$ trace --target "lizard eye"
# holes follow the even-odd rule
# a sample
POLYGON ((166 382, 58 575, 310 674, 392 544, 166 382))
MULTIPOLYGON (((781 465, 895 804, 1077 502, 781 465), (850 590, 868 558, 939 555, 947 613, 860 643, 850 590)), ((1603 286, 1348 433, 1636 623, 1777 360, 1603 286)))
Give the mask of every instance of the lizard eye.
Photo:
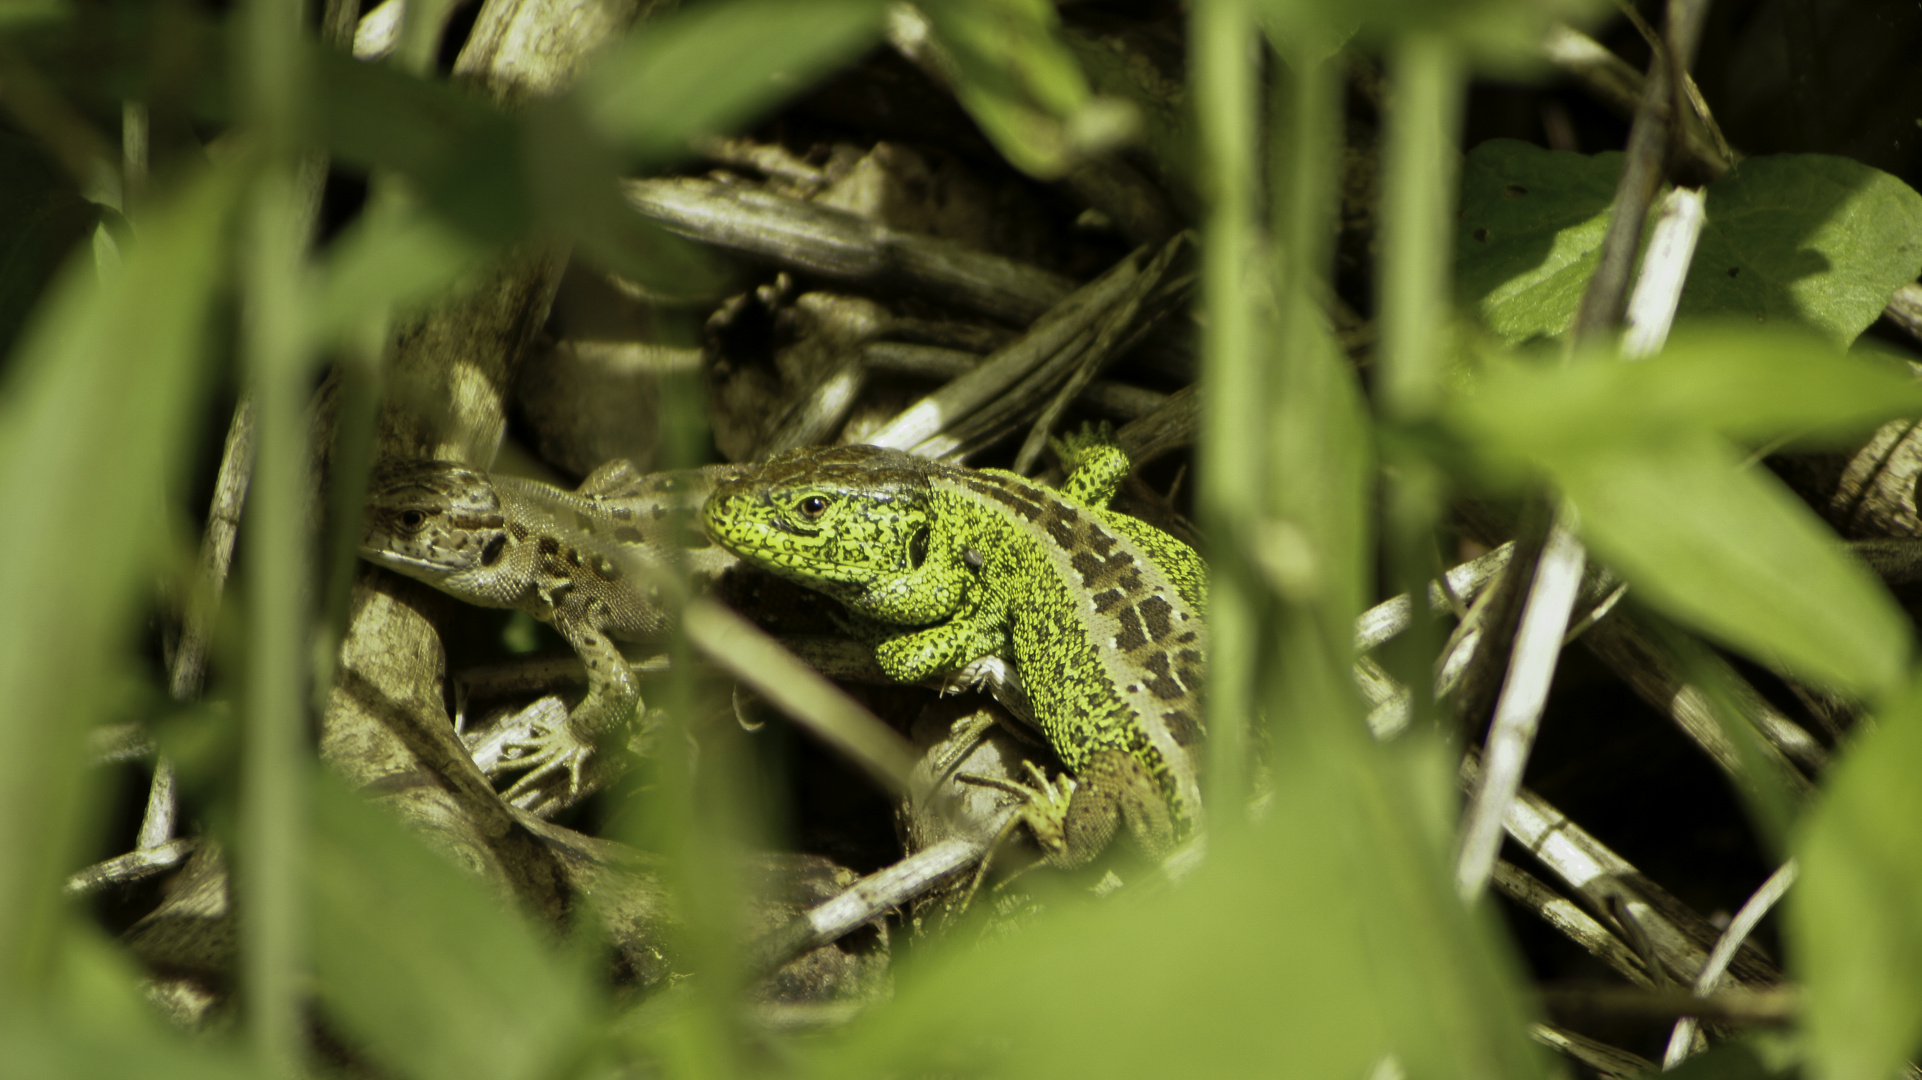
POLYGON ((811 520, 817 518, 827 510, 828 500, 821 496, 815 495, 803 498, 797 506, 801 514, 811 520))
POLYGON ((427 519, 426 513, 417 509, 411 509, 401 512, 397 517, 398 523, 405 529, 409 531, 417 530, 423 526, 427 519))

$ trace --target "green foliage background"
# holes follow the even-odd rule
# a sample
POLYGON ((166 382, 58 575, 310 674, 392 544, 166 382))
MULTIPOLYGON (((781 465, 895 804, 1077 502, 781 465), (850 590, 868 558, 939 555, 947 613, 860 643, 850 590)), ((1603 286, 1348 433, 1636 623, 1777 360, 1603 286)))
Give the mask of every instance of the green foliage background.
MULTIPOLYGON (((0 386, 0 502, 16 527, 0 568, 0 885, 0 1060, 19 1076, 268 1076, 303 1058, 297 1017, 305 994, 388 1075, 426 1079, 670 1074, 1365 1075, 1538 1077, 1555 1069, 1525 1030, 1535 1013, 1512 946, 1484 903, 1465 906, 1452 885, 1456 750, 1427 728, 1376 744, 1349 683, 1353 630, 1381 550, 1402 588, 1429 576, 1418 551, 1446 488, 1561 493, 1593 551, 1631 582, 1637 601, 1733 650, 1865 702, 1875 718, 1792 825, 1785 850, 1803 863, 1787 929, 1803 1010, 1785 1042, 1807 1076, 1887 1078, 1922 1041, 1922 697, 1909 618, 1779 481, 1743 464, 1748 449, 1783 436, 1841 438, 1922 409, 1922 391, 1896 366, 1842 352, 1922 265, 1922 198, 1895 179, 1843 159, 1756 159, 1709 187, 1709 222, 1677 341, 1661 358, 1628 367, 1600 355, 1547 364, 1526 345, 1565 330, 1595 257, 1619 161, 1492 143, 1467 155, 1452 272, 1454 118, 1471 71, 1515 71, 1560 5, 1527 0, 1430 3, 1195 0, 1191 32, 1206 322, 1199 498, 1220 605, 1210 700, 1217 760, 1232 760, 1266 724, 1273 795, 1251 823, 1224 778, 1206 863, 1177 889, 1055 909, 1040 926, 901 971, 894 998, 827 1036, 744 1041, 722 969, 637 1006, 611 1001, 589 963, 317 770, 305 740, 303 625, 260 598, 299 586, 298 473, 269 444, 301 430, 300 397, 326 348, 363 339, 390 312, 439 297, 506 245, 529 236, 562 237, 597 264, 667 288, 699 288, 709 271, 702 255, 626 211, 617 177, 672 163, 698 135, 735 129, 877 42, 887 10, 871 0, 706 0, 605 51, 564 97, 508 113, 403 65, 362 65, 312 41, 282 0, 252 0, 225 21, 170 26, 199 61, 180 86, 144 85, 153 8, 40 4, 0 21, 10 86, 32 65, 82 101, 165 89, 246 135, 217 160, 162 177, 138 203, 73 205, 13 137, 0 144, 8 214, 0 272, 0 334, 32 303, 0 386), (246 1008, 238 1030, 192 1038, 165 1027, 138 1001, 138 972, 58 895, 95 825, 86 732, 124 706, 150 583, 181 556, 168 522, 239 306, 241 371, 261 396, 262 462, 248 528, 258 527, 239 618, 251 644, 233 854, 253 881, 242 943, 246 1008), (1334 49, 1345 41, 1378 51, 1411 94, 1386 136, 1381 348, 1372 403, 1317 312, 1330 261, 1324 222, 1337 166, 1334 49), (287 225, 299 155, 312 149, 398 181, 318 256, 287 225), (1284 531, 1315 570, 1304 581, 1265 570, 1284 531), (98 215, 110 223, 52 272, 49 259, 98 215), (1252 44, 1274 34, 1270 109, 1252 44), (1382 522, 1371 526, 1379 459, 1390 467, 1382 522), (1456 334, 1451 295, 1489 331, 1456 334), (95 46, 86 64, 61 49, 80 34, 95 46)), ((1095 95, 1043 0, 935 0, 922 7, 955 52, 958 95, 1012 163, 1047 177, 1118 136, 1112 103, 1095 95)))

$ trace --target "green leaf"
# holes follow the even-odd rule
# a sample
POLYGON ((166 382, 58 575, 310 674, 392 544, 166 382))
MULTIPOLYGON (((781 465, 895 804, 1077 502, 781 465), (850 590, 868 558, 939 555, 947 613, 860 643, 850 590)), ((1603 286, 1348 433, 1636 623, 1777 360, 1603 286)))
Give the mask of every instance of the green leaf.
POLYGON ((1580 514, 1580 533, 1598 556, 1630 580, 1636 597, 1729 645, 1808 680, 1875 698, 1897 687, 1914 650, 1909 621, 1876 577, 1842 549, 1832 532, 1771 473, 1744 469, 1729 446, 1706 435, 1611 451, 1604 448, 1544 458, 1542 463, 1580 514))
POLYGON ((1885 420, 1922 413, 1922 387, 1906 369, 1880 359, 1847 354, 1811 334, 1737 327, 1695 328, 1679 331, 1659 356, 1641 362, 1621 362, 1596 353, 1564 365, 1491 358, 1470 391, 1449 404, 1449 420, 1485 457, 1523 467, 1542 458, 1564 461, 1581 454, 1664 444, 1679 435, 1716 434, 1750 445, 1789 436, 1841 440, 1864 433, 1885 420))
POLYGON ((1608 6, 1596 0, 1340 0, 1258 0, 1257 9, 1271 33, 1291 39, 1285 44, 1278 38, 1276 46, 1294 54, 1290 61, 1313 59, 1330 41, 1338 42, 1353 34, 1368 42, 1382 42, 1410 32, 1443 35, 1483 63, 1510 67, 1539 65, 1540 40, 1552 22, 1579 21, 1608 6))
POLYGON ((1909 623, 1868 569, 1843 553, 1831 532, 1768 472, 1743 470, 1727 439, 1762 440, 1786 434, 1840 435, 1868 429, 1884 418, 1922 412, 1922 393, 1906 373, 1884 362, 1845 354, 1809 335, 1723 331, 1682 334, 1670 349, 1645 362, 1594 359, 1542 366, 1492 360, 1471 392, 1447 403, 1442 423, 1488 481, 1521 484, 1545 473, 1576 506, 1585 540, 1636 585, 1636 596, 1730 645, 1811 679, 1869 695, 1885 693, 1896 683, 1912 649, 1909 623))
MULTIPOLYGON (((1679 306, 1678 319, 1717 316, 1774 325, 1794 321, 1843 344, 1852 341, 1881 313, 1894 289, 1922 274, 1922 197, 1891 175, 1847 159, 1816 154, 1751 158, 1706 188, 1706 223, 1679 306)), ((1622 156, 1613 153, 1587 156, 1547 150, 1512 140, 1492 140, 1471 151, 1464 165, 1461 226, 1456 240, 1458 291, 1494 332, 1511 343, 1558 335, 1568 327, 1597 261, 1622 156)))
POLYGON ((1707 187, 1706 222, 1677 316, 1734 315, 1764 323, 1801 322, 1844 344, 1851 341, 1876 320, 1895 289, 1922 274, 1922 196, 1894 176, 1850 159, 1816 154, 1752 157, 1707 187))
POLYGON ((85 200, 33 139, 0 130, 0 353, 10 349, 25 319, 62 262, 77 243, 86 238, 100 215, 99 208, 85 200))
POLYGON ((722 0, 693 7, 671 18, 641 26, 628 40, 598 57, 574 91, 590 121, 604 137, 632 149, 649 168, 666 164, 687 155, 698 138, 733 131, 784 99, 806 89, 827 72, 858 55, 879 38, 883 5, 877 0, 722 0))
POLYGON ((1596 267, 1623 158, 1619 153, 1588 155, 1550 150, 1508 138, 1485 141, 1468 154, 1463 164, 1461 225, 1456 240, 1456 280, 1463 302, 1474 305, 1484 322, 1510 344, 1559 336, 1570 324, 1583 292, 1596 267))
POLYGON ((1055 179, 1066 173, 1078 160, 1133 137, 1140 123, 1133 106, 1123 99, 1094 96, 1074 52, 1061 40, 1055 8, 1046 0, 930 0, 920 5, 933 26, 937 43, 951 65, 956 97, 1011 164, 1041 179, 1055 179))
POLYGON ((387 65, 359 63, 339 51, 314 45, 306 56, 313 69, 317 133, 329 151, 354 165, 392 170, 410 179, 413 196, 444 219, 485 244, 506 243, 527 233, 537 213, 527 188, 521 137, 514 120, 479 98, 443 82, 415 77, 387 65))
POLYGON ((17 1014, 0 1028, 0 1046, 5 1046, 5 1070, 8 1076, 32 1077, 38 1080, 99 1080, 104 1077, 140 1077, 144 1080, 258 1080, 262 1073, 236 1053, 173 1031, 113 1032, 90 1027, 81 1028, 39 1018, 29 1021, 30 1014, 17 1014))
POLYGON ((60 876, 72 867, 79 830, 85 730, 102 718, 138 605, 152 604, 151 579, 165 533, 127 522, 162 522, 190 440, 203 418, 208 317, 224 276, 224 251, 242 172, 231 168, 200 174, 174 191, 158 193, 118 266, 96 268, 85 250, 70 260, 20 340, 0 388, 0 497, 16 520, 35 523, 15 537, 10 558, 0 562, 0 591, 12 616, 0 624, 0 694, 10 703, 0 720, 0 850, 0 1014, 22 993, 35 996, 52 946, 60 876), (51 574, 47 567, 86 566, 85 574, 51 574))
POLYGON ((554 943, 545 941, 476 880, 327 774, 316 787, 318 813, 310 866, 319 995, 329 1014, 369 1055, 403 1076, 425 1080, 558 1077, 586 1052, 590 1027, 600 1010, 585 973, 556 959, 554 943))
POLYGON ((391 306, 403 308, 425 301, 447 289, 485 256, 487 249, 435 217, 399 203, 377 201, 329 246, 319 267, 320 287, 315 319, 319 333, 335 336, 350 333, 375 311, 391 306))
POLYGON ((1357 717, 1341 738, 1323 739, 1280 767, 1267 817, 1257 830, 1211 834, 1208 861, 1177 888, 1154 896, 1116 896, 1097 906, 1065 891, 1047 899, 1046 925, 940 955, 916 972, 903 974, 895 999, 833 1042, 808 1048, 810 1073, 821 1076, 982 1075, 1009 1077, 1216 1075, 1366 1076, 1392 1052, 1410 1076, 1539 1077, 1542 1063, 1523 1034, 1518 973, 1488 913, 1466 911, 1447 882, 1445 829, 1435 828, 1450 793, 1450 760, 1436 742, 1416 739, 1392 750, 1371 744, 1357 717))
MULTIPOLYGON (((586 122, 572 98, 533 101, 511 118, 486 102, 443 83, 413 77, 385 65, 362 64, 318 46, 312 56, 320 92, 319 131, 332 151, 361 166, 393 170, 407 179, 419 213, 429 213, 465 235, 474 250, 463 254, 459 241, 424 224, 392 236, 360 234, 347 257, 393 256, 395 260, 381 275, 407 295, 426 295, 444 286, 458 258, 531 237, 569 239, 602 266, 671 295, 699 294, 717 288, 721 275, 699 247, 672 236, 628 207, 620 196, 617 154, 586 122)), ((343 282, 332 282, 326 318, 337 321, 342 312, 335 301, 358 301, 365 291, 343 282)))
POLYGON ((1806 1033, 1815 1076, 1880 1078, 1898 1075, 1902 1063, 1922 1047, 1922 783, 1922 686, 1912 686, 1871 725, 1864 724, 1854 745, 1829 775, 1826 795, 1806 817, 1796 845, 1801 877, 1788 895, 1786 926, 1791 960, 1805 992, 1806 1033))

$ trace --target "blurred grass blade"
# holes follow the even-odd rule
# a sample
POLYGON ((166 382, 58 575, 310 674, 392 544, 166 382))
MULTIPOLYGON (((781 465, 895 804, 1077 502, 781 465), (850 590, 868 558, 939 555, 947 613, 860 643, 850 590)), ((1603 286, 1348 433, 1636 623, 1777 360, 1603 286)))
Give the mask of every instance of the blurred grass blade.
POLYGON ((1253 706, 1255 655, 1263 593, 1253 579, 1253 560, 1242 554, 1256 532, 1267 462, 1259 453, 1262 412, 1271 309, 1260 304, 1258 207, 1259 83, 1254 21, 1244 0, 1202 0, 1190 16, 1191 80, 1208 202, 1202 237, 1202 408, 1209 421, 1198 431, 1198 509, 1202 526, 1219 544, 1210 559, 1208 710, 1210 772, 1218 787, 1212 798, 1238 798, 1243 781, 1245 734, 1253 706))
POLYGON ((1806 1031, 1813 1075, 1838 1078, 1880 1078, 1898 1075, 1902 1065, 1922 1044, 1922 858, 1922 720, 1922 684, 1913 684, 1864 731, 1830 776, 1826 796, 1807 817, 1794 845, 1803 876, 1789 895, 1786 928, 1791 955, 1805 991, 1806 1031))
POLYGON ((1844 554, 1832 533, 1778 481, 1761 470, 1744 471, 1724 436, 1753 440, 1799 433, 1835 438, 1883 419, 1922 411, 1922 389, 1897 367, 1843 354, 1810 336, 1725 330, 1682 336, 1665 352, 1644 364, 1489 365, 1472 394, 1455 399, 1445 410, 1445 425, 1480 462, 1487 479, 1521 481, 1546 471, 1579 509, 1583 537, 1636 585, 1638 597, 1727 644, 1821 684, 1874 697, 1895 687, 1914 649, 1908 621, 1869 570, 1844 554))
POLYGON ((15 1023, 0 1027, 0 1045, 5 1047, 5 1071, 8 1076, 50 1080, 99 1080, 111 1077, 139 1077, 143 1080, 259 1080, 260 1072, 215 1045, 170 1032, 153 1033, 142 1037, 76 1031, 61 1025, 15 1023))
POLYGON ((407 177, 422 205, 483 243, 504 243, 525 233, 535 219, 535 208, 528 193, 520 139, 514 120, 481 99, 443 82, 413 77, 388 66, 360 63, 334 50, 315 46, 306 58, 314 77, 317 133, 329 151, 345 161, 364 167, 389 169, 407 177))
POLYGON ((412 1080, 527 1080, 562 1075, 584 1054, 599 1008, 586 976, 555 957, 553 946, 470 875, 325 773, 316 785, 316 825, 310 865, 318 992, 328 1014, 372 1059, 412 1080))
POLYGON ((844 1077, 945 1074, 1050 1079, 1066 1076, 1365 1076, 1391 1053, 1411 1076, 1540 1077, 1542 1063, 1524 1035, 1517 973, 1487 912, 1465 911, 1447 883, 1444 830, 1419 823, 1445 808, 1451 789, 1448 761, 1438 742, 1381 754, 1358 723, 1350 740, 1317 740, 1331 750, 1282 771, 1267 818, 1235 842, 1211 845, 1209 862, 1175 889, 1152 896, 1116 896, 1099 905, 1027 878, 1019 885, 1049 906, 1047 932, 987 937, 977 948, 949 950, 902 977, 895 999, 834 1039, 805 1048, 806 1075, 844 1077))
POLYGON ((892 13, 891 40, 911 56, 933 62, 952 83, 956 97, 1010 163, 1039 179, 1058 179, 1084 157, 1105 150, 1134 134, 1139 122, 1132 105, 1123 99, 1095 97, 1075 55, 1060 38, 1058 16, 1049 0, 927 0, 917 6, 928 22, 923 23, 910 8, 892 13))
POLYGON ((1750 445, 1790 436, 1832 443, 1863 434, 1885 420, 1922 413, 1922 387, 1903 366, 1848 353, 1805 332, 1732 327, 1698 328, 1677 333, 1662 352, 1645 363, 1621 364, 1595 358, 1562 366, 1492 359, 1472 390, 1449 405, 1449 422, 1472 439, 1481 453, 1518 464, 1609 449, 1657 445, 1687 432, 1718 435, 1750 445))
POLYGON ((10 615, 0 633, 0 695, 7 703, 0 726, 0 846, 0 1015, 34 996, 54 934, 50 919, 82 822, 80 777, 85 731, 97 714, 133 629, 131 618, 161 537, 148 523, 159 521, 202 405, 204 340, 210 306, 223 275, 221 257, 239 184, 235 170, 203 173, 172 197, 157 200, 119 266, 97 273, 84 255, 71 260, 22 340, 0 392, 0 499, 19 528, 7 559, 0 561, 0 596, 6 596, 10 615))
POLYGON ((675 16, 639 28, 627 41, 599 56, 574 92, 591 124, 605 138, 637 154, 644 169, 666 165, 689 154, 700 138, 734 131, 780 101, 811 86, 820 77, 860 53, 880 37, 883 4, 878 0, 718 0, 688 8, 675 16))
POLYGON ((1896 688, 1914 652, 1909 620, 1866 566, 1846 554, 1834 534, 1779 480, 1760 470, 1744 470, 1729 447, 1705 437, 1639 451, 1581 455, 1546 462, 1560 487, 1579 510, 1583 536, 1602 558, 1632 582, 1638 598, 1750 655, 1823 686, 1846 689, 1873 699, 1896 688))
POLYGON ((315 330, 322 340, 343 340, 359 331, 370 315, 392 307, 406 310, 452 287, 485 253, 486 249, 464 234, 399 199, 373 199, 369 210, 332 242, 319 269, 318 297, 315 307, 315 330))
POLYGON ((0 350, 10 349, 32 308, 73 246, 87 237, 102 215, 102 208, 86 200, 36 142, 22 135, 0 130, 0 206, 6 209, 0 216, 0 350))

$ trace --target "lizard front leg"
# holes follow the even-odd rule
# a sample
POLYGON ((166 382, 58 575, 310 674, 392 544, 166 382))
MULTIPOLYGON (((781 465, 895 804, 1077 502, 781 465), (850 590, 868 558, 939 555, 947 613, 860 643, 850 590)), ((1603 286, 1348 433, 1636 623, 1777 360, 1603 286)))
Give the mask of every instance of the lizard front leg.
POLYGON ((554 625, 571 644, 586 667, 589 689, 583 701, 571 711, 565 722, 508 745, 505 749, 520 755, 503 761, 502 768, 526 768, 530 770, 502 795, 510 803, 535 790, 548 776, 564 771, 569 779, 564 799, 571 802, 582 792, 583 770, 603 736, 625 725, 642 704, 638 685, 624 656, 598 627, 563 610, 555 612, 554 625))
POLYGON ((883 673, 897 682, 916 683, 963 669, 983 657, 1009 654, 1009 644, 1005 630, 990 621, 977 619, 956 619, 936 626, 892 635, 881 640, 875 646, 876 660, 883 673))
POLYGON ((1021 800, 1009 827, 1018 822, 1027 824, 1046 860, 1057 868, 1070 869, 1084 865, 1104 851, 1124 822, 1145 854, 1160 859, 1174 848, 1175 828, 1165 800, 1142 764, 1122 751, 1106 750, 1094 754, 1076 776, 1064 775, 1052 783, 1032 761, 1025 764, 1035 784, 967 774, 956 777, 971 783, 997 788, 1021 800))

